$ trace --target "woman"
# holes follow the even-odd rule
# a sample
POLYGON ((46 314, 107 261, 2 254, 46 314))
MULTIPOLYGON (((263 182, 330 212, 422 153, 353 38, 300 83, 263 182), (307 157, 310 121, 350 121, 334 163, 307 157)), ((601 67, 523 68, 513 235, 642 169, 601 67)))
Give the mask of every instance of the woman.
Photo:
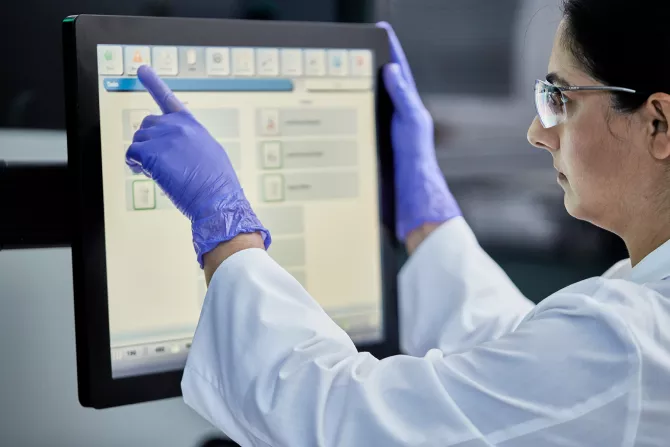
POLYGON ((128 153, 128 164, 151 175, 192 222, 195 250, 211 282, 182 382, 184 401, 241 445, 304 446, 393 446, 397 445, 520 446, 661 446, 670 443, 670 281, 670 161, 670 93, 669 32, 661 21, 670 14, 670 2, 649 0, 567 0, 549 63, 549 77, 535 85, 538 114, 527 133, 530 143, 551 153, 569 213, 622 236, 631 255, 601 277, 589 279, 563 289, 534 307, 478 245, 435 163, 431 120, 420 100, 401 48, 388 24, 394 62, 385 68, 384 79, 396 107, 392 130, 397 173, 398 231, 412 253, 400 276, 402 346, 407 355, 380 360, 356 350, 352 342, 293 278, 270 259, 265 250, 271 237, 250 209, 225 153, 149 68, 141 68, 139 76, 166 114, 146 119, 128 153))

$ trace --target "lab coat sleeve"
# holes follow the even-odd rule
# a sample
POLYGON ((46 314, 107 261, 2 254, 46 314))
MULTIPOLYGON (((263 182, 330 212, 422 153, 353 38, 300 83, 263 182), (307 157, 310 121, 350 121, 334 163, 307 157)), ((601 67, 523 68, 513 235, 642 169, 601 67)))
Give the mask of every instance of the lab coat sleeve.
POLYGON ((425 357, 395 356, 380 361, 367 353, 359 353, 347 336, 293 278, 262 250, 252 249, 234 254, 217 269, 209 288, 182 380, 183 398, 188 405, 242 446, 306 447, 409 446, 455 446, 622 445, 622 437, 628 436, 636 415, 626 409, 634 400, 630 390, 637 377, 637 358, 626 331, 592 299, 577 292, 558 295, 555 306, 533 314, 513 332, 463 353, 448 355, 433 349, 425 357), (604 422, 618 422, 603 427, 604 422))
POLYGON ((399 305, 400 341, 403 352, 415 356, 422 356, 431 349, 437 348, 446 354, 464 351, 483 342, 495 339, 513 330, 535 305, 523 295, 499 266, 481 247, 472 231, 463 218, 458 217, 443 224, 427 237, 404 265, 399 275, 399 305))

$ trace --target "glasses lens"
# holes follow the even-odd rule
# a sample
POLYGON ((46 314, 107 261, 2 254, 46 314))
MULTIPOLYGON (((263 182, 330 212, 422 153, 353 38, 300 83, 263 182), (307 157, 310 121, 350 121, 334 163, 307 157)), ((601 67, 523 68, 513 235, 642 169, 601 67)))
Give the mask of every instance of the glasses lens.
POLYGON ((557 125, 564 121, 566 114, 565 105, 563 101, 561 92, 558 88, 536 80, 535 87, 535 100, 537 113, 543 126, 549 128, 557 125))

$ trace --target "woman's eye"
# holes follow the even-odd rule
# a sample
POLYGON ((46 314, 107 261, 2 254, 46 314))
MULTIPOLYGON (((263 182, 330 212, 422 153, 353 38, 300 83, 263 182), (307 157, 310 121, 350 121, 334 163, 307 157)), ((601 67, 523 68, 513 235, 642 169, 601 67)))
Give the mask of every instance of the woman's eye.
POLYGON ((562 108, 563 104, 562 97, 560 93, 558 92, 552 92, 549 96, 550 100, 550 104, 553 108, 558 109, 562 108))

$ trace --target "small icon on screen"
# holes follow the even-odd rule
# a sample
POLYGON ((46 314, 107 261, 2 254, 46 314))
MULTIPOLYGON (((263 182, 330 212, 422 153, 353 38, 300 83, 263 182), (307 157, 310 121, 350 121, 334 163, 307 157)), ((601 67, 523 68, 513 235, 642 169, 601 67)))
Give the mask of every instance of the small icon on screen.
POLYGON ((196 50, 194 49, 189 49, 187 52, 187 64, 190 65, 195 65, 196 63, 196 50))
POLYGON ((219 64, 223 61, 223 57, 221 53, 220 52, 216 52, 212 54, 212 59, 214 63, 219 64))
POLYGON ((339 56, 335 56, 333 60, 334 67, 336 68, 340 68, 342 64, 341 58, 339 56))
POLYGON ((142 55, 140 51, 138 49, 134 54, 133 58, 133 62, 138 63, 142 63, 143 61, 142 55))
POLYGON ((111 50, 106 50, 104 54, 104 57, 106 61, 112 61, 113 59, 113 54, 111 50))
POLYGON ((356 64, 358 67, 362 67, 364 63, 364 58, 361 56, 357 56, 356 59, 356 64))
POLYGON ((275 135, 279 133, 279 115, 277 110, 263 110, 260 117, 261 129, 262 134, 267 135, 275 135))

